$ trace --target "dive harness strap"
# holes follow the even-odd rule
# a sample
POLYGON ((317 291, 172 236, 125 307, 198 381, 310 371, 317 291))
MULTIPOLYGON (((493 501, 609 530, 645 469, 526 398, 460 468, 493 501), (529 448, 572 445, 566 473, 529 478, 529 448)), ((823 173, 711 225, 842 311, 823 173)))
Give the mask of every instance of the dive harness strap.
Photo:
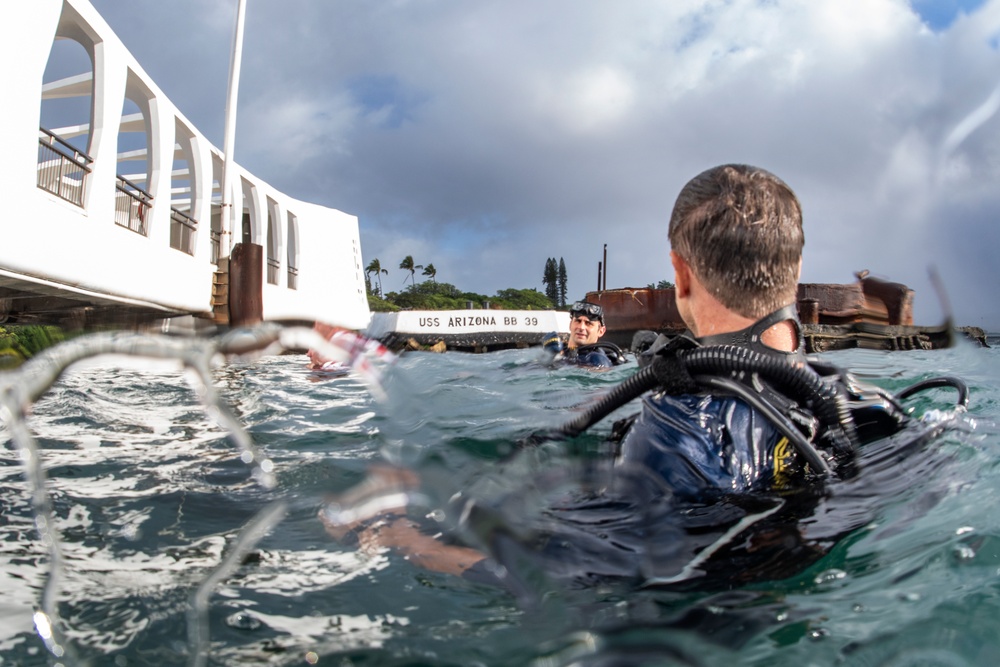
POLYGON ((680 354, 684 351, 698 348, 699 344, 694 340, 686 335, 679 335, 669 339, 661 334, 643 354, 636 358, 641 367, 649 367, 662 391, 671 395, 691 394, 699 392, 701 388, 689 372, 681 359, 680 354))
POLYGON ((734 345, 756 351, 774 355, 797 361, 805 361, 805 343, 803 335, 802 326, 799 321, 796 304, 792 303, 778 309, 743 329, 738 331, 704 336, 697 339, 700 346, 707 347, 734 345), (774 349, 763 343, 763 336, 771 327, 782 322, 790 322, 796 329, 797 345, 795 351, 787 352, 774 349))

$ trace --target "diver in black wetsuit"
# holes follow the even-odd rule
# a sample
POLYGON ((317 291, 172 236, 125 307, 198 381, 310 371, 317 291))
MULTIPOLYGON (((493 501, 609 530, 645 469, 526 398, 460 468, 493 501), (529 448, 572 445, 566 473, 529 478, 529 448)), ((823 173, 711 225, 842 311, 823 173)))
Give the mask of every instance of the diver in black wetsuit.
MULTIPOLYGON (((688 346, 735 345, 794 364, 805 365, 804 347, 795 305, 804 239, 800 204, 792 191, 782 180, 762 169, 741 165, 724 165, 704 172, 687 183, 677 198, 669 223, 670 254, 675 273, 677 307, 688 329, 688 346)), ((739 492, 782 485, 796 467, 795 450, 766 417, 739 398, 700 391, 675 397, 662 392, 645 396, 641 413, 622 442, 621 461, 628 464, 639 463, 660 474, 676 494, 695 498, 708 491, 739 492)))
POLYGON ((626 362, 625 354, 613 343, 599 341, 606 331, 603 308, 599 305, 585 301, 577 301, 570 307, 570 331, 568 341, 565 346, 557 333, 553 332, 543 337, 543 348, 553 354, 552 362, 563 362, 591 368, 609 368, 626 362))

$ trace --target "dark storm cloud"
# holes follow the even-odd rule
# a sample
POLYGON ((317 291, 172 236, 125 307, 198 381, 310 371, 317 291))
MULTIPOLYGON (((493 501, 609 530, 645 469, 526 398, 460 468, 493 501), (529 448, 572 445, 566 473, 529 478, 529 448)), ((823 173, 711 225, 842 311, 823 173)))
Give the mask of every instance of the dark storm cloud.
MULTIPOLYGON (((995 241, 996 213, 1000 208, 1000 119, 987 103, 1000 82, 1000 1, 955 3, 950 14, 920 15, 927 7, 898 0, 607 2, 418 1, 364 2, 249 0, 235 158, 252 172, 293 196, 351 212, 360 218, 364 259, 378 258, 391 272, 387 289, 405 276, 394 268, 406 254, 438 268, 438 279, 487 294, 506 287, 540 287, 545 257, 565 257, 574 296, 594 287, 603 244, 609 244, 609 286, 638 286, 672 277, 666 259, 665 223, 676 192, 696 172, 722 162, 749 162, 773 170, 797 190, 806 212, 806 282, 848 282, 859 268, 915 287, 919 320, 934 322, 939 310, 926 278, 928 266, 937 265, 951 290, 958 320, 979 324, 1000 286, 980 239, 995 241)), ((158 84, 209 138, 219 144, 235 2, 99 2, 95 3, 158 84)), ((1000 315, 985 324, 1000 329, 1000 315)))

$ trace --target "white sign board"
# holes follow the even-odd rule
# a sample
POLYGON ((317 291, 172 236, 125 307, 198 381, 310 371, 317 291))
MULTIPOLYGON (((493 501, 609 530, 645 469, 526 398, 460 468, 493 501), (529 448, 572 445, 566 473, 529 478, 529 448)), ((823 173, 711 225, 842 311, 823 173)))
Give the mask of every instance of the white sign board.
POLYGON ((550 332, 569 333, 569 314, 561 311, 491 310, 452 310, 448 311, 404 311, 393 313, 373 313, 367 336, 378 339, 390 333, 403 334, 471 334, 493 332, 522 333, 536 333, 540 335, 550 332))

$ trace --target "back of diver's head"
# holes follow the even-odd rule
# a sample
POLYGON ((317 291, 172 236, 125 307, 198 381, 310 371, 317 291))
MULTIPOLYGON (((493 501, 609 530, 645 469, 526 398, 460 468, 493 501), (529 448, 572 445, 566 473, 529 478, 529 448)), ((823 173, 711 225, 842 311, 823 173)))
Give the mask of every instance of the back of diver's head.
POLYGON ((669 236, 672 249, 686 261, 706 289, 727 308, 745 317, 758 319, 796 300, 804 237, 800 204, 791 188, 775 175, 761 168, 739 164, 726 164, 709 169, 694 177, 683 187, 676 200, 670 219, 669 236))

